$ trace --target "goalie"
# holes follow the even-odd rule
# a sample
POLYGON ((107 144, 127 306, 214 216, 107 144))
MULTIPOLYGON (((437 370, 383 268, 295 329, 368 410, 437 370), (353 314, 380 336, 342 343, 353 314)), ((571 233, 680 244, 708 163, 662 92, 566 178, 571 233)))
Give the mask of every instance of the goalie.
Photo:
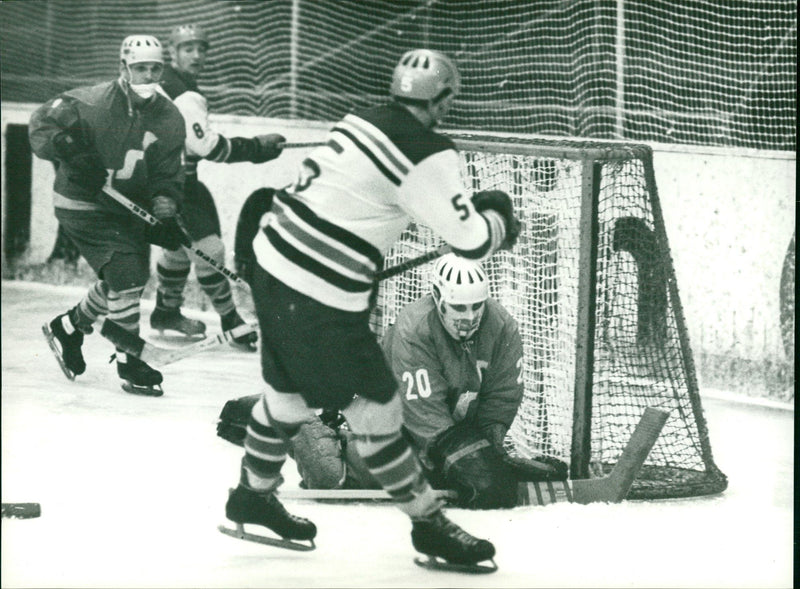
MULTIPOLYGON (((386 358, 400 386, 404 418, 404 434, 416 450, 434 487, 457 491, 456 505, 472 509, 506 508, 517 505, 518 482, 566 480, 567 465, 551 457, 527 460, 510 456, 503 447, 506 434, 517 413, 524 391, 522 373, 523 350, 517 323, 497 301, 489 297, 488 277, 479 263, 450 254, 440 259, 433 270, 431 293, 404 308, 381 342, 386 358)), ((305 424, 294 444, 294 458, 307 488, 380 488, 349 444, 350 433, 337 413, 322 412, 320 419, 305 424)), ((251 401, 247 398, 230 402, 223 411, 218 433, 234 442, 242 436, 251 401)))

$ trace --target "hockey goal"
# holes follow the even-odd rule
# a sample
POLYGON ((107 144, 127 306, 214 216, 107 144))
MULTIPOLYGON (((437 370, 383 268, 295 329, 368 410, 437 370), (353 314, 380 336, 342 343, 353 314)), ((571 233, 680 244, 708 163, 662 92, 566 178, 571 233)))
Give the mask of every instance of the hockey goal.
MULTIPOLYGON (((671 415, 632 488, 628 498, 660 498, 694 496, 722 492, 728 480, 714 463, 654 176, 650 147, 623 143, 507 138, 460 134, 454 137, 462 155, 462 174, 470 190, 502 189, 512 196, 524 227, 514 251, 496 253, 485 265, 492 282, 490 292, 518 320, 525 351, 525 397, 505 443, 519 455, 547 454, 569 462, 571 479, 601 476, 611 470, 647 406, 668 410, 671 415)), ((430 263, 383 282, 372 318, 375 331, 381 336, 403 306, 427 292, 430 263)), ((442 242, 425 226, 412 226, 387 256, 387 268, 436 248, 442 242)))

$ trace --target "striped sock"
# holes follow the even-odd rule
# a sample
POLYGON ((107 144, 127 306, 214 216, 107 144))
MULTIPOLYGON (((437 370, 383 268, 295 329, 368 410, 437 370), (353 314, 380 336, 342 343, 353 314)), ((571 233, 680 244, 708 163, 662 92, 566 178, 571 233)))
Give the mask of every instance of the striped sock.
POLYGON ((301 424, 289 424, 278 422, 271 423, 267 415, 263 397, 258 403, 251 414, 244 443, 245 455, 242 460, 243 474, 246 478, 247 486, 254 490, 267 491, 274 489, 283 481, 280 472, 286 460, 291 443, 290 439, 297 435, 301 424))
POLYGON ((85 296, 70 312, 70 318, 74 325, 84 333, 90 333, 94 322, 101 316, 108 315, 108 285, 101 280, 94 283, 85 296))
POLYGON ((438 510, 442 505, 424 476, 418 461, 410 446, 400 433, 400 431, 393 434, 376 436, 355 436, 356 448, 372 475, 392 498, 400 509, 412 517, 424 517, 438 510))

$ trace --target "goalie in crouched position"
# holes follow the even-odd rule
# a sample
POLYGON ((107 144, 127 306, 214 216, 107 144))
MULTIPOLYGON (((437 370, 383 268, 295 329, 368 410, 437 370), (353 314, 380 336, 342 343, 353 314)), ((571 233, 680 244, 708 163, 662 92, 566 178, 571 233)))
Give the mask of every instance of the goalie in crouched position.
MULTIPOLYGON (((404 434, 416 451, 434 487, 456 491, 456 505, 471 509, 508 508, 527 501, 517 497, 519 482, 566 480, 567 465, 552 457, 525 459, 509 455, 504 444, 507 432, 516 415, 523 396, 523 349, 516 320, 495 300, 489 297, 488 277, 479 263, 450 254, 439 259, 432 273, 431 293, 405 307, 381 342, 387 361, 399 384, 403 404, 404 434)), ((304 425, 293 445, 294 458, 307 488, 380 488, 351 447, 348 426, 337 412, 323 412, 319 418, 304 425)), ((222 414, 217 433, 235 443, 241 443, 254 397, 230 401, 222 414)))

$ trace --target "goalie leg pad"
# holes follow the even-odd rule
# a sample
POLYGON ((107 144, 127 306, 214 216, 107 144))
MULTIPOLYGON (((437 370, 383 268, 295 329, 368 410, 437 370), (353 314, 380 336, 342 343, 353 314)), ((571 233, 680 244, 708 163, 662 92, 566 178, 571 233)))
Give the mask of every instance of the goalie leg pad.
POLYGON ((309 489, 330 489, 341 488, 344 484, 346 471, 340 439, 335 431, 321 422, 317 417, 302 424, 296 436, 292 439, 293 447, 293 456, 305 487, 309 489))

